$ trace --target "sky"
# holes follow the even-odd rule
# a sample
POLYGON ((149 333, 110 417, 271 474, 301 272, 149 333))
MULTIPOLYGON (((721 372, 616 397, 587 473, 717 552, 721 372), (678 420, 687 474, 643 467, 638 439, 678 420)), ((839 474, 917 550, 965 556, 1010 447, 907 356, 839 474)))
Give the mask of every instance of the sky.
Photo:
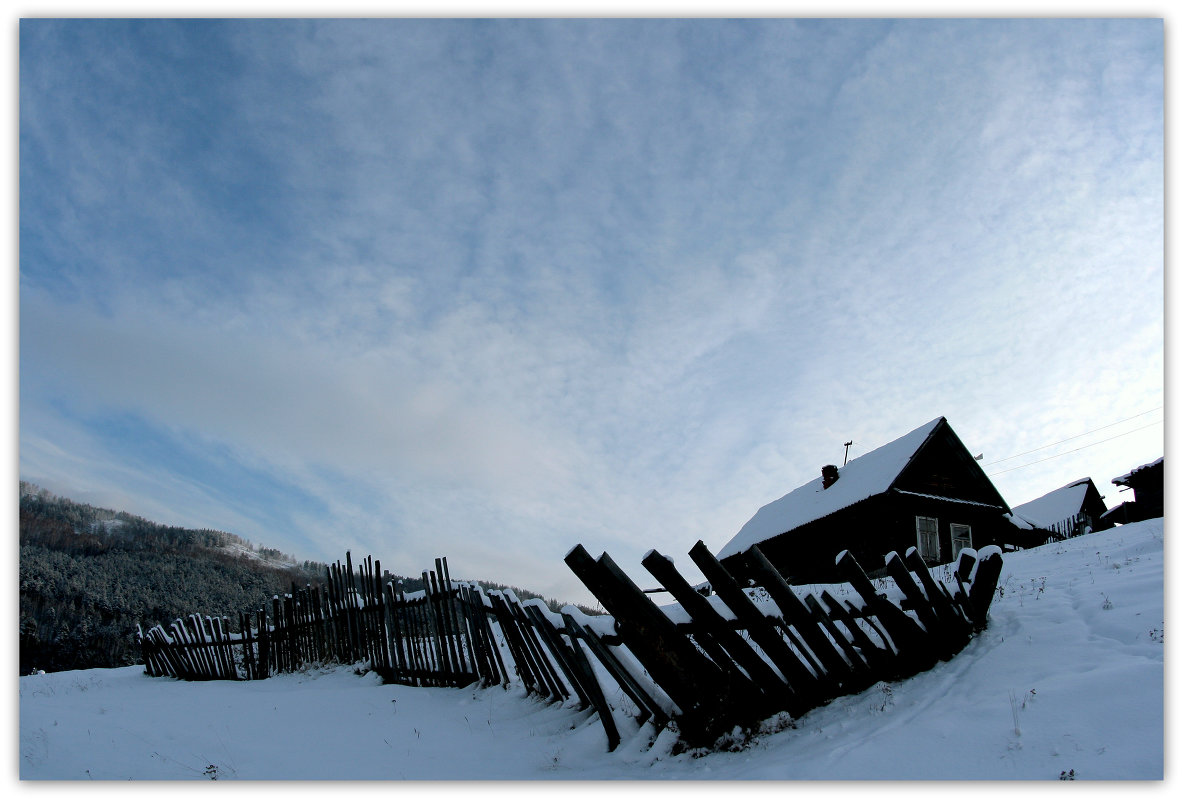
POLYGON ((944 415, 1011 506, 1090 475, 1110 506, 1128 499, 1109 480, 1164 454, 1164 22, 1148 18, 929 20, 21 20, 19 40, 19 476, 64 496, 172 524, 225 530, 300 558, 328 562, 371 553, 393 572, 416 575, 444 555, 454 576, 510 583, 565 600, 591 600, 561 559, 576 544, 608 554, 641 584, 655 584, 638 563, 650 548, 672 555, 687 576, 695 541, 720 549, 760 507, 815 477, 823 464, 854 458, 944 415))

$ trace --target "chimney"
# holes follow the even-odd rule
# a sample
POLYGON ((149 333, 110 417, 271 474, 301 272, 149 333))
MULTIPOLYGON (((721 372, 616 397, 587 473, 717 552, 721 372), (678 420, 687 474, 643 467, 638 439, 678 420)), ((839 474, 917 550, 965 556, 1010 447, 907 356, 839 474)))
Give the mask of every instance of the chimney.
POLYGON ((823 466, 821 470, 823 482, 823 489, 826 489, 833 485, 839 478, 839 472, 837 466, 831 464, 823 466))

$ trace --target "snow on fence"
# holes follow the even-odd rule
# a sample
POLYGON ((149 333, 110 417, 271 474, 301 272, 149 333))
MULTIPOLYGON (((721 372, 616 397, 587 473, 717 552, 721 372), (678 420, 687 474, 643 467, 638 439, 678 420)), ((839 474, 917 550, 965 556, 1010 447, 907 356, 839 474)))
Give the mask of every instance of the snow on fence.
POLYGON ((272 601, 271 614, 240 615, 235 633, 229 619, 194 616, 140 633, 146 673, 188 679, 257 679, 319 663, 366 663, 390 682, 419 686, 516 685, 551 702, 569 702, 598 715, 611 751, 621 742, 621 729, 674 730, 687 746, 709 746, 735 727, 748 728, 781 712, 796 717, 837 697, 911 676, 957 654, 985 624, 1003 562, 999 549, 963 550, 956 568, 936 578, 914 549, 885 557, 888 577, 873 583, 850 553, 842 552, 836 561, 847 583, 808 591, 791 587, 755 545, 744 552, 744 567, 729 572, 700 541, 688 554, 708 579, 711 595, 703 595, 677 572, 669 558, 650 551, 641 563, 678 602, 659 608, 605 553, 595 560, 578 544, 564 560, 610 614, 592 617, 569 605, 554 613, 538 600, 522 602, 510 591, 486 590, 470 582, 452 582, 445 558, 422 574, 424 590, 410 594, 381 579, 380 564, 367 557, 355 572, 350 557, 330 568, 325 588, 300 588, 272 601))

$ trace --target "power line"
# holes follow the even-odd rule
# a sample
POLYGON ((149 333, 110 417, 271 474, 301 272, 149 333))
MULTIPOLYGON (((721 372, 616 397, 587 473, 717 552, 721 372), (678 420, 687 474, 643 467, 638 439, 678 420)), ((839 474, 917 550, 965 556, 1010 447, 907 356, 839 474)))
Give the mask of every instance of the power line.
POLYGON ((1095 445, 1104 443, 1153 426, 1162 424, 1163 421, 1157 421, 1124 433, 1095 442, 1075 449, 1051 456, 1022 465, 999 471, 988 475, 991 477, 1053 459, 1091 447, 1095 445))
MULTIPOLYGON (((1132 416, 1104 426, 1085 432, 1081 434, 1075 435, 1047 445, 1041 446, 1037 448, 988 463, 983 466, 989 466, 1003 462, 1039 451, 1066 442, 1106 429, 1151 413, 1159 410, 1164 407, 1160 406, 1155 408, 1132 416)), ((1134 430, 1140 430, 1139 428, 1134 430)), ((1132 433, 1131 431, 1126 433, 1132 433)), ((1107 441, 1106 439, 1101 441, 1107 441)), ((1099 444, 1098 442, 1093 444, 1099 444)), ((1048 458, 1054 458, 1053 456, 1048 458)), ((1011 469, 1017 469, 1016 467, 1011 469)))

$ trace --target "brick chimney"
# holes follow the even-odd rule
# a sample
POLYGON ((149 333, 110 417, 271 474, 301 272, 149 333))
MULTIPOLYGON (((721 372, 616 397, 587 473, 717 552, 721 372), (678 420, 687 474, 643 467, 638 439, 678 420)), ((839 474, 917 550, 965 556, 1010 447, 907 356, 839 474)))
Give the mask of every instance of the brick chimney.
POLYGON ((823 482, 823 489, 826 489, 833 485, 839 478, 839 472, 837 466, 832 464, 823 466, 821 470, 823 482))

